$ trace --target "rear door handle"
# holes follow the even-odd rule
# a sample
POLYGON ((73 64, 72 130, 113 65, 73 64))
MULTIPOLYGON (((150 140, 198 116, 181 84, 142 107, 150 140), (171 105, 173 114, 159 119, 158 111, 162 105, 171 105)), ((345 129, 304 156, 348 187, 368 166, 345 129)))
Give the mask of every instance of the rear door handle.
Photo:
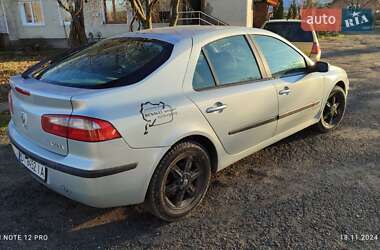
POLYGON ((218 102, 214 104, 215 105, 206 109, 206 113, 216 113, 216 112, 220 113, 224 111, 227 107, 228 106, 220 102, 218 102))
POLYGON ((290 91, 289 87, 285 86, 287 87, 284 87, 284 89, 279 91, 279 95, 287 95, 291 94, 291 89, 290 91))

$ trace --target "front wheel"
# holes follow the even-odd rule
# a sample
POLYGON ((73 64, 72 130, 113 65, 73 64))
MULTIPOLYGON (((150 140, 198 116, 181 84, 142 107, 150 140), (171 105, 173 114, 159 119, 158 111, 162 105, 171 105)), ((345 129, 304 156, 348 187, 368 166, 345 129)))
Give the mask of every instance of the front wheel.
POLYGON ((340 86, 335 86, 331 92, 329 96, 325 106, 320 120, 316 126, 318 130, 325 133, 333 130, 339 126, 344 116, 346 107, 346 95, 344 90, 340 86))
POLYGON ((158 217, 166 221, 175 221, 189 214, 196 206, 200 204, 206 193, 210 182, 211 174, 211 163, 210 158, 206 150, 200 144, 189 141, 177 144, 164 156, 154 173, 151 180, 146 199, 146 204, 149 210, 158 217))

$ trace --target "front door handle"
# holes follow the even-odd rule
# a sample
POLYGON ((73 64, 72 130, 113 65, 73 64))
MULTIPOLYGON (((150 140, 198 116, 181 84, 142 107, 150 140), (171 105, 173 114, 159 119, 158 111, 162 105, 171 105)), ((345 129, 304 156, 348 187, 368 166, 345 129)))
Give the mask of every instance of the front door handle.
POLYGON ((215 105, 206 109, 206 113, 216 113, 216 112, 220 113, 224 111, 227 107, 226 105, 220 102, 218 102, 214 104, 215 105))
POLYGON ((291 94, 291 89, 290 91, 289 87, 285 86, 287 87, 283 87, 285 88, 279 91, 279 95, 287 95, 291 94))

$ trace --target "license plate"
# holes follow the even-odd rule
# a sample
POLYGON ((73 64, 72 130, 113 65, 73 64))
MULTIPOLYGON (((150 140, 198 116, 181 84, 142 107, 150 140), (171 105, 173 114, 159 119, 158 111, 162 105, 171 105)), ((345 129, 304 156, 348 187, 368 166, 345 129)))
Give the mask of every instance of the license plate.
POLYGON ((17 151, 15 150, 16 155, 21 164, 38 177, 44 181, 46 181, 47 171, 46 166, 43 165, 37 162, 30 158, 20 151, 18 149, 17 151))

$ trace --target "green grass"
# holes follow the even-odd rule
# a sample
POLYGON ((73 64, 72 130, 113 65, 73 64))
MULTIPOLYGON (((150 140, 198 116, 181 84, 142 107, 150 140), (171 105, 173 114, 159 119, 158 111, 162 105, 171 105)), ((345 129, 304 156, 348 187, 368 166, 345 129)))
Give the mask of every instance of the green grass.
POLYGON ((3 129, 7 127, 10 120, 10 114, 8 112, 4 112, 0 114, 0 129, 3 129))
POLYGON ((318 32, 318 38, 323 39, 329 38, 340 39, 345 37, 344 34, 335 32, 318 32))
POLYGON ((0 113, 0 145, 6 144, 5 145, 9 143, 9 140, 7 134, 8 128, 8 124, 10 119, 10 115, 9 112, 2 112, 4 113, 0 113))

